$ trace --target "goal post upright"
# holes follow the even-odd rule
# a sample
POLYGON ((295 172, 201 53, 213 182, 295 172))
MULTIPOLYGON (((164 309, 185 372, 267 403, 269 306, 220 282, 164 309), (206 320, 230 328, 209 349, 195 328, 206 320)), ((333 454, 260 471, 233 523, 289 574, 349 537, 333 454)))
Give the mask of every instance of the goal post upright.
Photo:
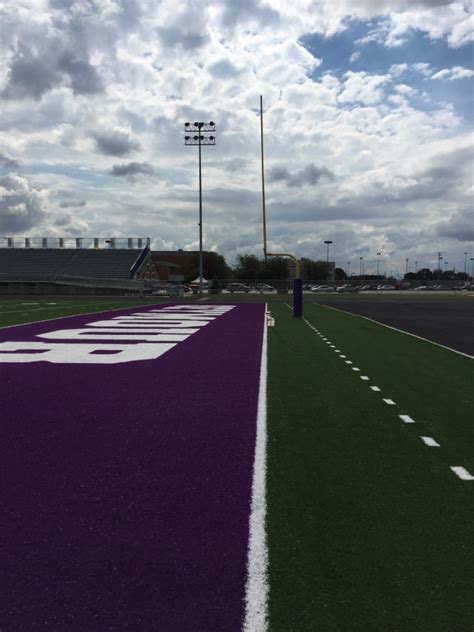
POLYGON ((265 259, 269 256, 272 257, 287 257, 292 259, 295 264, 295 276, 293 280, 293 316, 300 318, 303 314, 303 301, 302 280, 300 274, 300 266, 297 257, 291 254, 285 253, 271 253, 267 251, 266 220, 265 189, 264 168, 264 153, 263 130, 263 98, 260 94, 260 118, 261 140, 261 169, 262 191, 262 210, 263 232, 263 247, 265 259))

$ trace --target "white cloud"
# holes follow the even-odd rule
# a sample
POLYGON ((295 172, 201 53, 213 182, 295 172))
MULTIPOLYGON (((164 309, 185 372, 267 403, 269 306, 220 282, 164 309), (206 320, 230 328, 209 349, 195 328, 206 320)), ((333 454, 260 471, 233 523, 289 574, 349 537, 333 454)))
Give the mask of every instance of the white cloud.
MULTIPOLYGON (((254 2, 185 1, 178 6, 170 0, 76 2, 36 0, 28 3, 8 3, 5 8, 4 71, 0 71, 0 90, 6 91, 0 124, 4 168, 17 168, 16 179, 4 187, 3 231, 41 230, 48 234, 148 234, 167 247, 196 247, 197 219, 197 150, 183 146, 183 122, 214 119, 217 123, 217 147, 203 148, 204 225, 205 243, 232 259, 238 251, 261 253, 258 95, 264 95, 269 240, 290 252, 315 257, 325 237, 334 240, 336 257, 349 258, 383 248, 387 252, 431 251, 434 241, 447 238, 444 231, 427 233, 427 222, 432 226, 468 207, 470 179, 452 153, 467 143, 463 122, 452 106, 430 102, 430 113, 417 108, 412 78, 455 79, 468 69, 436 69, 430 59, 411 66, 406 63, 393 64, 385 74, 365 70, 335 75, 325 60, 311 54, 300 42, 303 35, 313 32, 328 36, 346 29, 349 18, 376 19, 371 36, 393 46, 420 29, 434 40, 442 38, 454 47, 466 38, 467 3, 396 0, 316 2, 310 0, 254 2), (441 172, 429 171, 439 157, 455 162, 460 178, 449 175, 449 185, 437 185, 441 172), (282 168, 283 180, 270 182, 273 169, 282 168)), ((358 70, 365 62, 363 51, 357 62, 358 70)))
POLYGON ((444 69, 435 73, 431 77, 431 79, 438 80, 444 79, 451 80, 455 80, 459 79, 468 78, 474 76, 474 71, 469 69, 458 66, 456 66, 450 69, 444 69))
POLYGON ((367 105, 377 103, 381 100, 383 93, 382 86, 391 80, 390 76, 386 75, 371 75, 365 72, 354 72, 350 71, 345 74, 346 79, 343 86, 343 89, 338 98, 339 103, 361 102, 367 105))

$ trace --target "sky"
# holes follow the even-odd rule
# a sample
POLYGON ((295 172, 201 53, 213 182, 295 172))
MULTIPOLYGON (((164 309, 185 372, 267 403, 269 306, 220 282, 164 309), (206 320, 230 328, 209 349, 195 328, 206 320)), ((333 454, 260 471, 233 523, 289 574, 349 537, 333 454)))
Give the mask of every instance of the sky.
POLYGON ((441 251, 446 269, 464 270, 474 255, 473 164, 473 12, 470 0, 291 0, 33 0, 0 0, 1 41, 0 90, 0 246, 6 236, 150 237, 155 250, 198 250, 198 150, 184 145, 184 122, 215 121, 217 145, 202 149, 204 249, 219 252, 233 266, 239 253, 263 256, 261 186, 259 96, 263 95, 266 203, 268 251, 325 260, 325 240, 331 240, 330 258, 347 271, 358 272, 362 256, 366 273, 375 273, 378 251, 381 272, 400 274, 436 264, 441 251))

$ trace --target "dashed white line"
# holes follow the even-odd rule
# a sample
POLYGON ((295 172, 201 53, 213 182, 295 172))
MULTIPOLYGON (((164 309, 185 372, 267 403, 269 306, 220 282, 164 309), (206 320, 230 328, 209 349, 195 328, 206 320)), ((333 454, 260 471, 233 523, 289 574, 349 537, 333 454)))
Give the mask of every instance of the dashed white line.
POLYGON ((381 389, 377 386, 371 386, 371 388, 370 386, 371 390, 376 392, 380 392, 381 389))
POLYGON ((357 367, 352 367, 352 370, 358 372, 361 370, 357 367))
POLYGON ((346 358, 348 356, 340 354, 341 359, 342 358, 346 358))
POLYGON ((464 467, 460 466, 451 466, 450 469, 462 480, 474 480, 474 476, 469 473, 464 467))
POLYGON ((415 423, 415 420, 408 415, 404 414, 400 414, 402 415, 399 415, 399 418, 406 423, 415 423))
POLYGON ((425 444, 430 447, 440 447, 440 445, 434 438, 430 437, 428 437, 420 436, 420 437, 425 444))
POLYGON ((349 365, 353 364, 353 362, 349 360, 346 360, 345 363, 349 365))
POLYGON ((385 399, 384 397, 383 401, 388 405, 396 405, 396 404, 393 400, 389 399, 385 399))
POLYGON ((364 381, 368 381, 370 378, 368 376, 362 375, 361 374, 360 379, 364 381))

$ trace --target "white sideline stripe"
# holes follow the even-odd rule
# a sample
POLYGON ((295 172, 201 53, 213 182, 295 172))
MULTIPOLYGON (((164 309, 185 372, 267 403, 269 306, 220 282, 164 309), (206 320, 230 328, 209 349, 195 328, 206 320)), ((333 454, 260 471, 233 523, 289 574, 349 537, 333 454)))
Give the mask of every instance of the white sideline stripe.
POLYGON ((385 399, 384 397, 383 401, 388 405, 396 405, 396 404, 393 400, 389 399, 385 399))
POLYGON ((380 392, 381 389, 377 386, 370 386, 371 390, 375 391, 376 392, 380 392))
POLYGON ((268 556, 266 526, 266 486, 267 398, 267 331, 264 318, 262 349, 260 369, 259 391, 256 427, 256 439, 252 485, 251 510, 249 520, 249 539, 247 565, 247 576, 245 594, 245 617, 243 627, 243 632, 266 632, 268 628, 268 556))
POLYGON ((400 414, 402 415, 399 415, 399 418, 406 423, 415 423, 415 420, 408 415, 404 414, 400 414))
POLYGON ((468 354, 446 346, 436 342, 430 340, 409 332, 399 329, 376 320, 369 317, 357 314, 330 306, 315 302, 314 304, 343 313, 351 316, 355 316, 361 318, 390 329, 418 339, 431 344, 461 355, 470 359, 474 359, 474 356, 468 354))
POLYGON ((362 375, 360 377, 361 380, 368 381, 370 378, 368 376, 362 375))
POLYGON ((430 447, 440 447, 440 444, 436 442, 434 438, 421 436, 422 437, 420 437, 425 444, 430 447))
POLYGON ((462 480, 474 480, 474 476, 469 473, 464 467, 460 466, 451 466, 450 469, 462 480))

